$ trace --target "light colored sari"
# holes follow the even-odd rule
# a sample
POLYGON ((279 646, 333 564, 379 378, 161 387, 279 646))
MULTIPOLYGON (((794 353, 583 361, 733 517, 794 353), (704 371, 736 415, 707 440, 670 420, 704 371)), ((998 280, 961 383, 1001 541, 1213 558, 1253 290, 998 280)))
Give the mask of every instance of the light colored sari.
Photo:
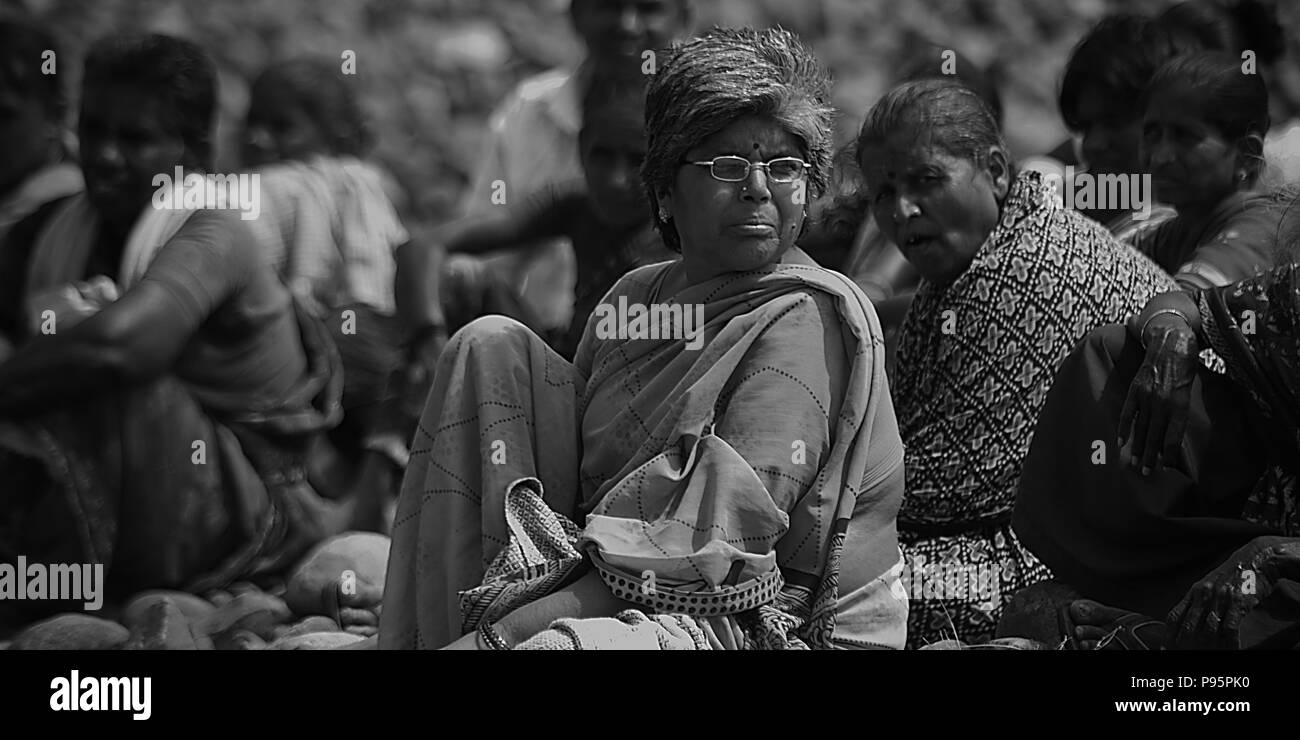
MULTIPOLYGON (((812 266, 781 263, 755 272, 724 274, 663 301, 704 310, 703 346, 682 340, 597 338, 593 318, 572 366, 516 322, 497 317, 482 318, 457 334, 445 352, 414 440, 394 526, 380 637, 381 648, 442 647, 475 627, 570 583, 593 565, 613 593, 652 617, 629 610, 612 619, 560 620, 535 640, 554 648, 557 630, 570 634, 572 647, 649 645, 699 647, 693 619, 733 616, 751 647, 901 646, 907 603, 890 594, 899 556, 893 522, 901 493, 902 450, 884 373, 881 328, 869 303, 846 277, 812 266), (851 517, 855 532, 868 532, 870 545, 858 554, 879 577, 851 594, 839 593, 839 561, 851 517)), ((652 304, 671 262, 630 271, 614 286, 604 303, 652 304)))

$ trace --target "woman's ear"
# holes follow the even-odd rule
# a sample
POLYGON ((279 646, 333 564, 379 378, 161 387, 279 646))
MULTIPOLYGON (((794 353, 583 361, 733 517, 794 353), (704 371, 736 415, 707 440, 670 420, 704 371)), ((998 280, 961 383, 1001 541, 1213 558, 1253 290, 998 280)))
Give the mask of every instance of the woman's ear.
POLYGON ((986 163, 985 167, 991 181, 996 199, 1000 202, 1004 199, 1009 190, 1012 177, 1010 163, 1006 153, 1001 147, 991 146, 986 155, 986 163))
POLYGON ((1245 174, 1244 180, 1251 181, 1257 177, 1264 165, 1264 142, 1262 137, 1257 134, 1250 134, 1237 141, 1237 158, 1235 170, 1245 174))
POLYGON ((666 222, 672 219, 673 215, 673 202, 671 193, 664 191, 656 191, 655 196, 655 200, 657 204, 655 216, 661 222, 666 222))

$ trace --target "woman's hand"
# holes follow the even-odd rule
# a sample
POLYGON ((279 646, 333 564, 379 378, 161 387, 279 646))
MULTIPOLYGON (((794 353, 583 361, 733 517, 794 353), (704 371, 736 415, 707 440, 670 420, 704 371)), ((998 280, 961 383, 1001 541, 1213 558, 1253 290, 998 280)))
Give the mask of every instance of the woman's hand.
MULTIPOLYGON (((105 276, 99 275, 88 280, 67 284, 48 290, 37 301, 42 307, 41 314, 46 310, 53 310, 56 322, 55 327, 56 331, 69 329, 96 314, 105 307, 119 299, 115 283, 105 276)), ((32 315, 31 319, 33 326, 33 334, 45 333, 40 329, 45 320, 43 315, 32 315)))
POLYGON ((746 637, 734 617, 723 616, 717 617, 699 618, 697 622, 714 650, 744 650, 746 645, 746 637))
POLYGON ((1175 460, 1186 428, 1191 395, 1191 385, 1197 369, 1199 351, 1196 336, 1191 326, 1181 316, 1165 312, 1146 324, 1142 337, 1146 350, 1146 356, 1131 385, 1121 414, 1118 431, 1120 448, 1132 441, 1131 458, 1133 466, 1140 466, 1142 475, 1148 475, 1160 459, 1165 464, 1175 460))
POLYGON ((1240 649, 1238 632, 1243 618, 1271 592, 1280 578, 1295 578, 1300 570, 1300 540, 1268 536, 1257 538, 1235 552, 1221 565, 1189 589, 1187 594, 1167 617, 1166 648, 1240 649))

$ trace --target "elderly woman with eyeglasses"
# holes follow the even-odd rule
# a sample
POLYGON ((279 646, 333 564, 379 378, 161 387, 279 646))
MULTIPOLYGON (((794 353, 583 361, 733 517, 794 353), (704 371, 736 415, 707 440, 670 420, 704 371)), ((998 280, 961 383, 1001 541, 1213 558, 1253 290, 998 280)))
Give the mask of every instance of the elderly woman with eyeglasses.
MULTIPOLYGON (((953 637, 969 643, 990 639, 1005 604, 1017 590, 1047 577, 1047 569, 1020 545, 1009 524, 1021 469, 1054 374, 1072 348, 1092 329, 1140 311, 1149 298, 1172 287, 1172 279, 1146 257, 1114 240, 1100 224, 1061 206, 1037 172, 1014 173, 995 119, 977 93, 953 80, 925 80, 906 83, 887 93, 868 113, 856 146, 876 222, 923 278, 903 323, 896 365, 895 408, 906 450, 906 495, 898 519, 911 593, 908 640, 915 647, 953 637)), ((1093 448, 1061 452, 1089 458, 1093 448)))
POLYGON ((571 366, 516 322, 497 317, 482 318, 456 333, 443 356, 416 436, 395 522, 379 639, 380 648, 711 649, 814 647, 901 648, 907 610, 894 522, 902 491, 902 448, 885 379, 880 325, 868 301, 849 280, 819 267, 794 245, 803 223, 805 202, 826 183, 831 141, 827 75, 793 35, 781 30, 717 30, 673 48, 648 88, 643 178, 662 239, 682 258, 635 269, 618 280, 593 315, 571 366))

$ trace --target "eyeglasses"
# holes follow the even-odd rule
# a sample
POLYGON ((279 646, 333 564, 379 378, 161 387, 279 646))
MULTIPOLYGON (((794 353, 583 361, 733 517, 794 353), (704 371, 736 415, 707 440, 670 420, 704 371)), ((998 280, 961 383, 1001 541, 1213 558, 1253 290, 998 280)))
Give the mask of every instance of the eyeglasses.
POLYGON ((740 182, 748 178, 751 168, 759 168, 764 170, 771 181, 779 183, 789 183, 800 179, 804 174, 807 163, 799 158, 791 157, 778 158, 765 163, 753 163, 740 156, 729 155, 716 157, 706 161, 688 161, 684 164, 709 167, 711 176, 718 181, 729 182, 740 182))

